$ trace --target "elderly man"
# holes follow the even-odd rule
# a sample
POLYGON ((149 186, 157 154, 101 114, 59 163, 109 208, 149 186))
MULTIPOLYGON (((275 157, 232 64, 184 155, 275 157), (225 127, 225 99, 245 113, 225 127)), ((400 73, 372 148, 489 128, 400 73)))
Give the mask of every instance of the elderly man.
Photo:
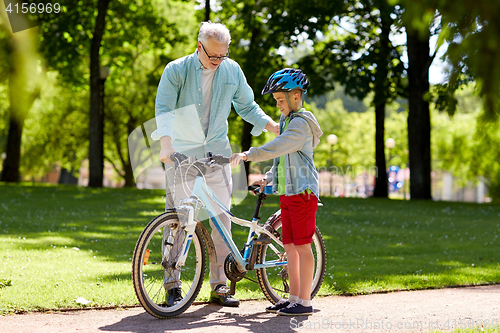
MULTIPOLYGON (((156 112, 157 130, 152 134, 152 138, 161 142, 160 160, 167 164, 172 163, 170 156, 177 151, 189 156, 205 157, 208 152, 230 156, 232 152, 229 144, 227 119, 233 104, 236 111, 244 120, 254 125, 251 134, 258 135, 264 130, 279 133, 278 124, 265 114, 254 101, 254 96, 239 65, 229 58, 229 44, 231 39, 229 31, 223 24, 204 22, 200 28, 196 52, 171 62, 166 66, 159 85, 156 100, 156 112)), ((239 306, 239 301, 230 294, 223 266, 225 258, 229 253, 229 249, 211 221, 212 235, 217 254, 217 264, 210 264, 210 273, 209 280, 212 290, 210 300, 226 306, 239 306)), ((208 185, 228 208, 230 207, 232 183, 230 168, 228 164, 223 170, 206 177, 208 185)), ((167 294, 167 305, 171 306, 183 299, 180 278, 180 271, 165 275, 164 284, 167 294)), ((168 184, 174 183, 175 203, 189 195, 167 171, 168 184)), ((231 222, 224 214, 219 215, 227 230, 231 231, 231 222)), ((178 249, 180 244, 180 240, 173 246, 178 249)), ((164 231, 166 238, 169 230, 164 231)))

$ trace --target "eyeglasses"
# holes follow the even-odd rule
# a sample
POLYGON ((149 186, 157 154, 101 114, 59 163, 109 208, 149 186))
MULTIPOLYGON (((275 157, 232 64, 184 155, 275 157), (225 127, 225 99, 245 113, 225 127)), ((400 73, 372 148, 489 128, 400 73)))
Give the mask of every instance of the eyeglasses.
POLYGON ((200 42, 205 53, 209 59, 211 61, 224 60, 228 58, 229 58, 229 53, 228 51, 226 55, 220 57, 214 56, 210 56, 205 49, 203 44, 200 42))

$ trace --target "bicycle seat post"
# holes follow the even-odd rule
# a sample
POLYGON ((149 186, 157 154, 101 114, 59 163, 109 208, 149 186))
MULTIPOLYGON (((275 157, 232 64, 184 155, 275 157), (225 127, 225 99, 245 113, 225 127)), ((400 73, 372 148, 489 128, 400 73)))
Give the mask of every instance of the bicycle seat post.
POLYGON ((257 197, 256 205, 254 213, 253 218, 254 219, 260 220, 260 210, 262 205, 262 201, 265 197, 266 196, 262 193, 259 193, 257 197))

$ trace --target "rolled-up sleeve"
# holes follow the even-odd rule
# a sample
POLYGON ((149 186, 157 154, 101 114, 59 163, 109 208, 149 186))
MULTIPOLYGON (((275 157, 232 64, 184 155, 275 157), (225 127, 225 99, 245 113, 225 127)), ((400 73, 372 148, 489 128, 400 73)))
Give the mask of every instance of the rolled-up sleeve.
POLYGON ((151 136, 153 140, 158 140, 164 136, 170 136, 173 141, 174 139, 173 121, 175 116, 175 108, 178 96, 179 88, 175 67, 170 64, 166 66, 161 78, 158 88, 155 104, 155 113, 157 126, 157 130, 153 132, 151 136))
POLYGON ((236 111, 244 120, 250 123, 254 126, 251 132, 252 135, 256 136, 260 135, 268 123, 273 119, 266 115, 254 100, 254 95, 252 89, 248 84, 244 75, 240 67, 237 65, 238 75, 238 87, 233 98, 233 104, 236 111))

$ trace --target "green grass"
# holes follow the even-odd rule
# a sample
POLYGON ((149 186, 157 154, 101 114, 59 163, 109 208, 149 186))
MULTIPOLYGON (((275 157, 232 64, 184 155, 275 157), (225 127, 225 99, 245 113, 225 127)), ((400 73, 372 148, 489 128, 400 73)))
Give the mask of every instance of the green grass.
MULTIPOLYGON (((131 259, 135 243, 145 225, 164 209, 163 191, 128 189, 92 189, 70 186, 37 186, 0 184, 0 283, 0 314, 48 309, 82 307, 75 301, 79 296, 91 302, 87 306, 120 306, 137 304, 131 281, 131 259)), ((317 222, 326 242, 328 263, 325 281, 319 295, 344 294, 361 294, 394 290, 437 288, 448 286, 500 283, 500 205, 439 202, 321 198, 324 206, 318 209, 317 222)), ((237 297, 243 299, 264 297, 257 284, 247 280, 238 283, 237 297)), ((255 198, 250 196, 232 210, 238 216, 250 218, 254 210, 255 198)), ((278 197, 271 197, 265 203, 261 216, 266 217, 278 209, 278 197)), ((246 241, 246 229, 234 225, 233 232, 237 245, 246 241)), ((206 282, 198 300, 207 300, 210 291, 206 282)), ((255 278, 253 271, 247 276, 255 278)))

